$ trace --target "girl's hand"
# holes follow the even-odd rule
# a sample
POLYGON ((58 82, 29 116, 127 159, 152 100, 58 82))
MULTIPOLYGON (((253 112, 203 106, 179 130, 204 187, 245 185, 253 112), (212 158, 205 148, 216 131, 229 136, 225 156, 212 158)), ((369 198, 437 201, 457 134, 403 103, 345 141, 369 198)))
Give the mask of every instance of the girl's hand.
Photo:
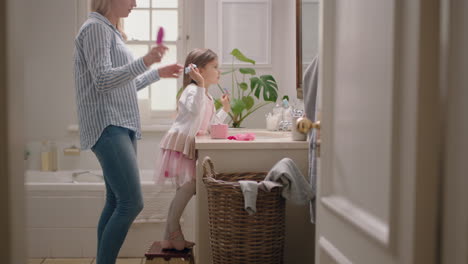
POLYGON ((191 71, 188 73, 191 78, 196 82, 199 87, 203 87, 206 88, 205 85, 203 76, 200 74, 199 69, 192 66, 192 64, 188 66, 191 67, 191 71))
POLYGON ((181 72, 182 72, 183 66, 179 64, 172 64, 170 65, 169 65, 158 68, 158 72, 160 77, 163 78, 178 78, 181 72))
POLYGON ((161 61, 165 53, 168 49, 166 46, 162 45, 159 45, 155 47, 152 47, 150 51, 143 57, 143 60, 147 68, 148 67, 152 65, 152 64, 157 63, 161 61))
POLYGON ((230 100, 229 95, 225 94, 221 97, 220 101, 221 99, 221 104, 223 105, 223 109, 225 112, 229 112, 230 110, 230 100))

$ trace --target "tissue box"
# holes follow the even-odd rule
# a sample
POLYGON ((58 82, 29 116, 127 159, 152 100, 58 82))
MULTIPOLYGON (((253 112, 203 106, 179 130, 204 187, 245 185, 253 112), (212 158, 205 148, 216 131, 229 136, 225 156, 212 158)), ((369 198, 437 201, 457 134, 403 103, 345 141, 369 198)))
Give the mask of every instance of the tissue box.
POLYGON ((226 124, 212 124, 210 128, 210 130, 211 138, 216 139, 226 139, 228 135, 228 125, 226 124))

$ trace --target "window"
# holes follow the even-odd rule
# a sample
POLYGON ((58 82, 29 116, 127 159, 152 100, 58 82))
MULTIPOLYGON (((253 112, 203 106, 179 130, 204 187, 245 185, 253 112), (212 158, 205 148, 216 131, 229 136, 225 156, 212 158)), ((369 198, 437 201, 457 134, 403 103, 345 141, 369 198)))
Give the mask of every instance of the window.
MULTIPOLYGON (((184 17, 182 12, 183 0, 137 0, 137 6, 123 22, 124 30, 128 37, 127 44, 133 54, 137 58, 146 54, 151 46, 155 45, 156 36, 160 26, 164 27, 164 43, 169 49, 162 61, 153 65, 152 68, 158 68, 159 66, 182 61, 186 48, 185 38, 179 37, 185 35, 182 18, 184 17)), ((162 119, 171 117, 175 113, 176 105, 176 93, 182 82, 181 78, 177 79, 169 79, 165 78, 138 92, 138 98, 146 103, 140 105, 140 109, 142 116, 147 116, 149 111, 152 118, 162 119)), ((145 122, 144 117, 141 121, 145 122)))

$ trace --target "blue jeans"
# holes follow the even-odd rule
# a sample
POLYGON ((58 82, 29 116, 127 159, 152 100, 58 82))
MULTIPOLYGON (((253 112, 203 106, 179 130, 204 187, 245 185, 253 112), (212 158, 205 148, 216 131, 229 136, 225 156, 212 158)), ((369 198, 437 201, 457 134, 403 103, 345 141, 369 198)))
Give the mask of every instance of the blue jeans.
POLYGON ((140 183, 139 171, 137 163, 137 153, 135 132, 125 128, 111 125, 105 128, 96 144, 92 148, 102 167, 106 189, 106 202, 98 224, 98 234, 96 264, 115 264, 118 254, 133 221, 143 208, 143 202, 140 183))

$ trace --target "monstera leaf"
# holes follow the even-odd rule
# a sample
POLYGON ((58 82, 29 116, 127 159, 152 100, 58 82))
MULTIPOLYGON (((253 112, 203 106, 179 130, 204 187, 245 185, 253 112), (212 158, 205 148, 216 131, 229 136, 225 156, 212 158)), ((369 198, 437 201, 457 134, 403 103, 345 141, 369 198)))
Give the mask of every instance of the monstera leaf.
POLYGON ((239 72, 243 74, 257 75, 256 74, 256 73, 255 69, 251 68, 239 68, 239 72))
POLYGON ((236 115, 240 115, 245 108, 246 110, 246 105, 243 100, 236 99, 232 99, 231 104, 231 108, 232 112, 236 115))
POLYGON ((244 91, 248 89, 248 84, 244 82, 240 83, 239 84, 239 88, 243 90, 244 91))
POLYGON ((278 87, 276 81, 273 76, 269 75, 263 75, 259 77, 254 77, 250 78, 251 84, 251 88, 257 98, 260 99, 260 94, 263 89, 263 100, 266 101, 276 102, 278 95, 278 87))
MULTIPOLYGON (((243 62, 255 65, 255 61, 245 56, 239 49, 235 48, 230 53, 233 57, 232 68, 221 75, 231 75, 232 86, 230 88, 230 102, 231 108, 228 114, 231 119, 233 127, 240 127, 242 122, 253 113, 260 108, 278 100, 278 86, 275 79, 272 75, 267 75, 257 76, 257 72, 254 68, 246 67, 235 68, 235 61, 243 62), (242 74, 241 78, 237 77, 242 74), (249 74, 248 78, 245 77, 249 74)), ((214 102, 217 109, 222 107, 220 100, 219 99, 214 102)), ((221 95, 225 94, 224 89, 218 84, 219 91, 221 95)))
POLYGON ((247 110, 250 110, 253 106, 255 102, 253 97, 251 96, 246 96, 242 97, 242 100, 245 104, 247 110))
POLYGON ((234 48, 230 54, 234 56, 237 60, 250 63, 253 64, 255 64, 255 61, 246 57, 245 55, 236 48, 235 50, 234 48))

